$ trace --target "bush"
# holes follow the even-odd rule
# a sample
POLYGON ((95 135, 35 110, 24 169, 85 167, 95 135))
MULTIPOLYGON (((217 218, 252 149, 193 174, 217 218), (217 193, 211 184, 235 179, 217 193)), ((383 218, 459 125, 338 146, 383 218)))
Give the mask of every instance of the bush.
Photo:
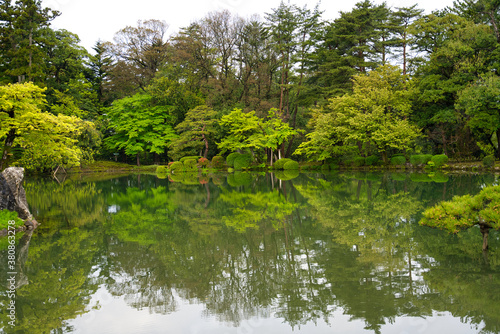
POLYGON ((235 158, 234 161, 234 169, 236 170, 240 170, 244 168, 248 168, 250 165, 251 159, 251 155, 249 154, 241 154, 235 158))
POLYGON ((170 164, 170 168, 171 172, 180 172, 184 171, 185 167, 183 163, 179 161, 177 161, 170 164))
POLYGON ((190 172, 197 172, 198 170, 197 164, 197 160, 193 159, 185 159, 183 163, 185 167, 185 171, 190 172))
POLYGON ((224 167, 224 158, 220 156, 214 156, 212 159, 212 168, 220 169, 224 167))
POLYGON ((400 155, 396 155, 396 156, 391 157, 390 164, 393 165, 404 165, 406 163, 406 159, 405 157, 400 155))
POLYGON ((488 155, 483 158, 483 166, 486 168, 490 168, 494 167, 495 163, 495 157, 492 155, 488 155))
POLYGON ((413 166, 418 167, 416 166, 422 165, 427 163, 427 161, 424 161, 424 156, 422 155, 411 155, 410 158, 410 162, 413 166))
POLYGON ((352 161, 352 165, 356 167, 360 167, 365 165, 365 158, 363 157, 355 157, 352 161))
POLYGON ((158 167, 157 165, 156 172, 158 174, 164 174, 168 173, 168 169, 167 166, 159 165, 158 167))
POLYGON ((292 160, 287 162, 286 162, 283 167, 284 170, 297 170, 299 169, 299 165, 298 162, 292 160))
POLYGON ((379 165, 380 161, 379 157, 375 155, 373 155, 365 158, 365 165, 368 166, 374 166, 379 165))
POLYGON ((187 156, 182 158, 179 160, 182 164, 183 163, 187 160, 194 159, 196 161, 197 161, 202 157, 200 156, 187 156))
POLYGON ((198 166, 204 168, 208 167, 209 162, 210 161, 206 158, 203 157, 198 160, 198 166))
POLYGON ((234 161, 236 158, 237 157, 241 155, 240 153, 236 152, 232 153, 230 153, 226 158, 226 162, 228 166, 233 167, 234 167, 234 161))
POLYGON ((442 167, 444 165, 448 162, 448 158, 446 155, 442 154, 438 155, 436 155, 432 156, 431 161, 434 162, 435 167, 438 168, 442 167))
POLYGON ((273 164, 273 169, 277 169, 280 170, 284 169, 284 165, 288 162, 293 161, 292 159, 287 158, 283 158, 278 160, 273 164))
POLYGON ((431 154, 430 154, 423 154, 422 157, 423 164, 427 164, 430 160, 431 162, 432 156, 431 154))

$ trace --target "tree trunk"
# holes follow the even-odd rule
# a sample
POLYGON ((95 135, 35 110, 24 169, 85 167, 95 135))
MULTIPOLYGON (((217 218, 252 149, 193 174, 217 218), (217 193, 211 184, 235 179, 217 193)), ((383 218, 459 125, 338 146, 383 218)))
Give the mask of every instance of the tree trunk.
POLYGON ((139 154, 141 153, 137 153, 136 156, 137 166, 140 166, 140 155, 139 154))
POLYGON ((500 158, 500 129, 498 129, 496 133, 497 139, 497 158, 500 158))
POLYGON ((8 167, 8 161, 11 150, 12 147, 16 136, 15 131, 15 129, 11 129, 8 133, 5 142, 2 155, 0 162, 0 171, 8 167))
POLYGON ((485 224, 480 224, 480 230, 483 236, 483 244, 482 249, 483 251, 487 251, 488 249, 488 238, 490 227, 485 224))

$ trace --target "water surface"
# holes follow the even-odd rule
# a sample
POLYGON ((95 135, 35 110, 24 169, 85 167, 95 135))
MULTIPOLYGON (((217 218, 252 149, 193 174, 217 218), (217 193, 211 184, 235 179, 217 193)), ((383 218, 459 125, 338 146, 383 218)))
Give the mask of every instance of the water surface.
MULTIPOLYGON (((177 176, 174 180, 145 175, 79 177, 75 180, 27 179, 25 188, 32 212, 42 224, 30 238, 19 239, 15 328, 8 326, 5 312, 6 292, 1 292, 3 333, 363 333, 500 333, 500 244, 498 232, 490 233, 490 252, 486 255, 481 252, 482 239, 478 229, 472 229, 455 236, 417 224, 425 208, 457 195, 478 193, 483 186, 498 183, 493 175, 436 175, 392 173, 308 174, 294 175, 250 174, 240 173, 235 175, 177 176)), ((2 282, 6 279, 6 250, 1 250, 2 282)))

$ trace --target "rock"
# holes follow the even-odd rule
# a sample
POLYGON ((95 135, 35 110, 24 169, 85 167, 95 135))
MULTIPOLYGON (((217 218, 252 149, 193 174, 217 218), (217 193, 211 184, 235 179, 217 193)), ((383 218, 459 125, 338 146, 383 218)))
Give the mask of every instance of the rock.
POLYGON ((36 226, 36 221, 34 221, 27 204, 25 191, 22 185, 24 177, 24 168, 18 167, 9 167, 0 174, 0 209, 5 209, 17 212, 19 217, 25 221, 33 222, 31 224, 36 226))

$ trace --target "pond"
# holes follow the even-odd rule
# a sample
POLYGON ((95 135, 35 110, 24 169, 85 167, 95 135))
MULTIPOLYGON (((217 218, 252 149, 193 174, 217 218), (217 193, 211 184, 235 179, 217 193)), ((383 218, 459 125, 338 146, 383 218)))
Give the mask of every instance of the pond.
MULTIPOLYGON (((490 233, 490 251, 486 255, 481 252, 482 239, 479 230, 474 228, 456 235, 417 225, 424 209, 456 195, 476 194, 486 185, 499 183, 494 175, 436 175, 393 173, 342 173, 286 175, 239 173, 206 177, 176 176, 176 182, 151 175, 104 176, 77 177, 73 180, 27 179, 24 184, 31 210, 41 225, 33 234, 18 239, 17 251, 16 326, 8 326, 6 283, 0 293, 3 333, 188 333, 312 333, 500 333, 500 240, 498 231, 490 233)), ((1 281, 7 281, 7 250, 0 250, 1 281)))

